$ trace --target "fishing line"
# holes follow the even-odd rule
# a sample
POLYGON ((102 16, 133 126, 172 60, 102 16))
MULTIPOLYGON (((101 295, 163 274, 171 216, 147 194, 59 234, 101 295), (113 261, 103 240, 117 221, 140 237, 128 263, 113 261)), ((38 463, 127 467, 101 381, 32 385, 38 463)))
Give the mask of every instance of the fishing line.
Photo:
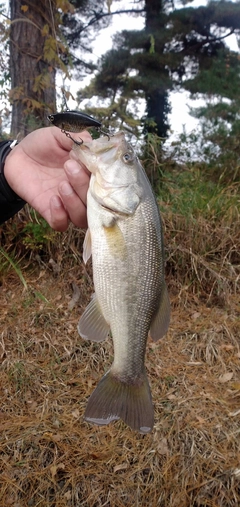
MULTIPOLYGON (((60 59, 60 52, 58 43, 57 39, 57 35, 55 25, 54 13, 53 12, 52 4, 51 0, 48 0, 49 4, 49 8, 51 17, 52 25, 52 30, 54 37, 56 45, 56 52, 59 59, 60 59)), ((63 106, 68 112, 69 110, 69 108, 67 103, 67 99, 65 94, 64 85, 64 79, 62 74, 61 76, 62 81, 62 85, 61 89, 63 106)))
MULTIPOLYGON (((64 79, 62 75, 63 85, 61 89, 63 102, 63 107, 66 109, 60 113, 50 114, 47 119, 54 125, 60 128, 65 135, 72 140, 75 144, 80 145, 84 142, 82 140, 80 137, 80 142, 75 139, 71 136, 70 132, 80 132, 88 128, 94 127, 100 133, 101 133, 109 138, 114 135, 101 129, 101 122, 83 112, 74 110, 73 111, 69 110, 66 96, 64 88, 64 79)), ((52 25, 52 32, 55 39, 56 47, 56 53, 60 61, 60 53, 55 25, 54 13, 53 10, 51 0, 48 0, 51 19, 52 25)))

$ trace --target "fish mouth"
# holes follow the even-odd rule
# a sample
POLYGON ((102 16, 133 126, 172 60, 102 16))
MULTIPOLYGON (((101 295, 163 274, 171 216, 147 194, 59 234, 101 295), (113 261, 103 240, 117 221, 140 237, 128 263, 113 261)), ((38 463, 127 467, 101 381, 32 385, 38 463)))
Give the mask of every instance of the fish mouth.
POLYGON ((110 138, 106 136, 104 136, 94 140, 94 139, 88 142, 84 142, 81 146, 81 150, 85 152, 90 152, 93 154, 98 155, 102 153, 106 154, 105 155, 113 149, 119 148, 120 146, 122 147, 126 145, 127 146, 128 144, 125 139, 125 135, 123 131, 121 131, 114 135, 110 138))
POLYGON ((121 211, 117 209, 115 211, 113 208, 106 206, 106 205, 99 202, 100 206, 105 210, 109 212, 111 212, 112 215, 125 217, 129 216, 129 212, 128 210, 124 211, 121 211))

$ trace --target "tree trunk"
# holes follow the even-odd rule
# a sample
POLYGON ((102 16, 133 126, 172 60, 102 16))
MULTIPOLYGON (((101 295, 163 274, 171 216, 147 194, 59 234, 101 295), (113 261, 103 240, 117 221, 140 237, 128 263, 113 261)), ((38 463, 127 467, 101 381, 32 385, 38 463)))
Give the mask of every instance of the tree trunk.
POLYGON ((10 100, 12 104, 12 120, 11 133, 13 137, 22 138, 31 131, 47 124, 47 115, 54 110, 56 106, 55 91, 55 69, 53 64, 51 65, 52 54, 46 49, 50 46, 49 42, 54 40, 51 35, 52 29, 52 19, 50 5, 52 1, 52 10, 55 14, 55 0, 41 0, 30 2, 27 0, 10 0, 11 12, 10 51, 10 69, 11 83, 10 100))
MULTIPOLYGON (((157 83, 145 94, 147 118, 144 128, 145 133, 154 133, 162 138, 166 138, 169 127, 168 120, 168 115, 170 111, 168 92, 169 80, 168 73, 163 62, 163 67, 160 74, 159 67, 155 71, 159 73, 159 81, 154 79, 153 83, 157 83)), ((145 24, 146 31, 149 35, 149 46, 146 48, 148 52, 163 54, 164 50, 164 38, 160 33, 164 33, 166 21, 163 8, 165 3, 164 0, 145 0, 146 15, 145 24)))

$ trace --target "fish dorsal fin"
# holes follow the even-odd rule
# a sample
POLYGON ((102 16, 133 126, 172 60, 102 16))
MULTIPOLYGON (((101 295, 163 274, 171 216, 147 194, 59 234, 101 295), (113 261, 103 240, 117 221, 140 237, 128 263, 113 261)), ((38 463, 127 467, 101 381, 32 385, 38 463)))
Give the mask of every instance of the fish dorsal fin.
POLYGON ((106 339, 110 331, 110 327, 107 323, 102 314, 96 295, 94 294, 90 302, 81 317, 78 324, 78 331, 82 338, 87 340, 91 340, 96 342, 100 342, 106 339))
POLYGON ((149 333, 154 342, 161 338, 165 335, 168 329, 170 320, 170 303, 167 288, 164 280, 159 306, 156 314, 155 314, 151 324, 149 333))
POLYGON ((90 231, 91 230, 87 229, 84 240, 83 247, 83 260, 85 264, 86 264, 89 259, 90 258, 92 254, 91 237, 90 231))

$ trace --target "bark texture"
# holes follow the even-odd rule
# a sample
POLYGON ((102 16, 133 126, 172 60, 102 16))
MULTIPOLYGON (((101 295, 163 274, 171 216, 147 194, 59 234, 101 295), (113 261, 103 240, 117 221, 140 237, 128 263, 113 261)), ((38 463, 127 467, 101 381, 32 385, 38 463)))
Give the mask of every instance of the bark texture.
MULTIPOLYGON (((145 127, 145 132, 158 134, 157 135, 162 138, 166 138, 169 127, 168 120, 168 115, 170 111, 168 93, 169 80, 168 73, 164 63, 162 65, 161 75, 159 69, 159 61, 157 61, 156 71, 156 75, 159 74, 159 80, 155 79, 152 84, 149 91, 145 95, 146 101, 147 121, 145 127)), ((149 35, 149 40, 153 37, 155 47, 154 52, 159 55, 163 55, 165 41, 162 35, 164 32, 166 20, 164 12, 164 0, 145 0, 146 17, 145 25, 146 31, 149 35)), ((150 42, 147 48, 148 52, 150 48, 150 42)), ((152 71, 154 68, 154 64, 152 64, 152 71)))
POLYGON ((48 51, 46 41, 49 41, 52 30, 52 12, 54 13, 55 5, 55 1, 51 0, 41 0, 37 1, 21 0, 10 0, 11 12, 10 47, 10 63, 11 85, 10 99, 12 104, 12 119, 11 134, 15 137, 22 138, 31 131, 47 124, 47 115, 55 109, 56 102, 55 97, 55 69, 51 62, 51 55, 48 51))

